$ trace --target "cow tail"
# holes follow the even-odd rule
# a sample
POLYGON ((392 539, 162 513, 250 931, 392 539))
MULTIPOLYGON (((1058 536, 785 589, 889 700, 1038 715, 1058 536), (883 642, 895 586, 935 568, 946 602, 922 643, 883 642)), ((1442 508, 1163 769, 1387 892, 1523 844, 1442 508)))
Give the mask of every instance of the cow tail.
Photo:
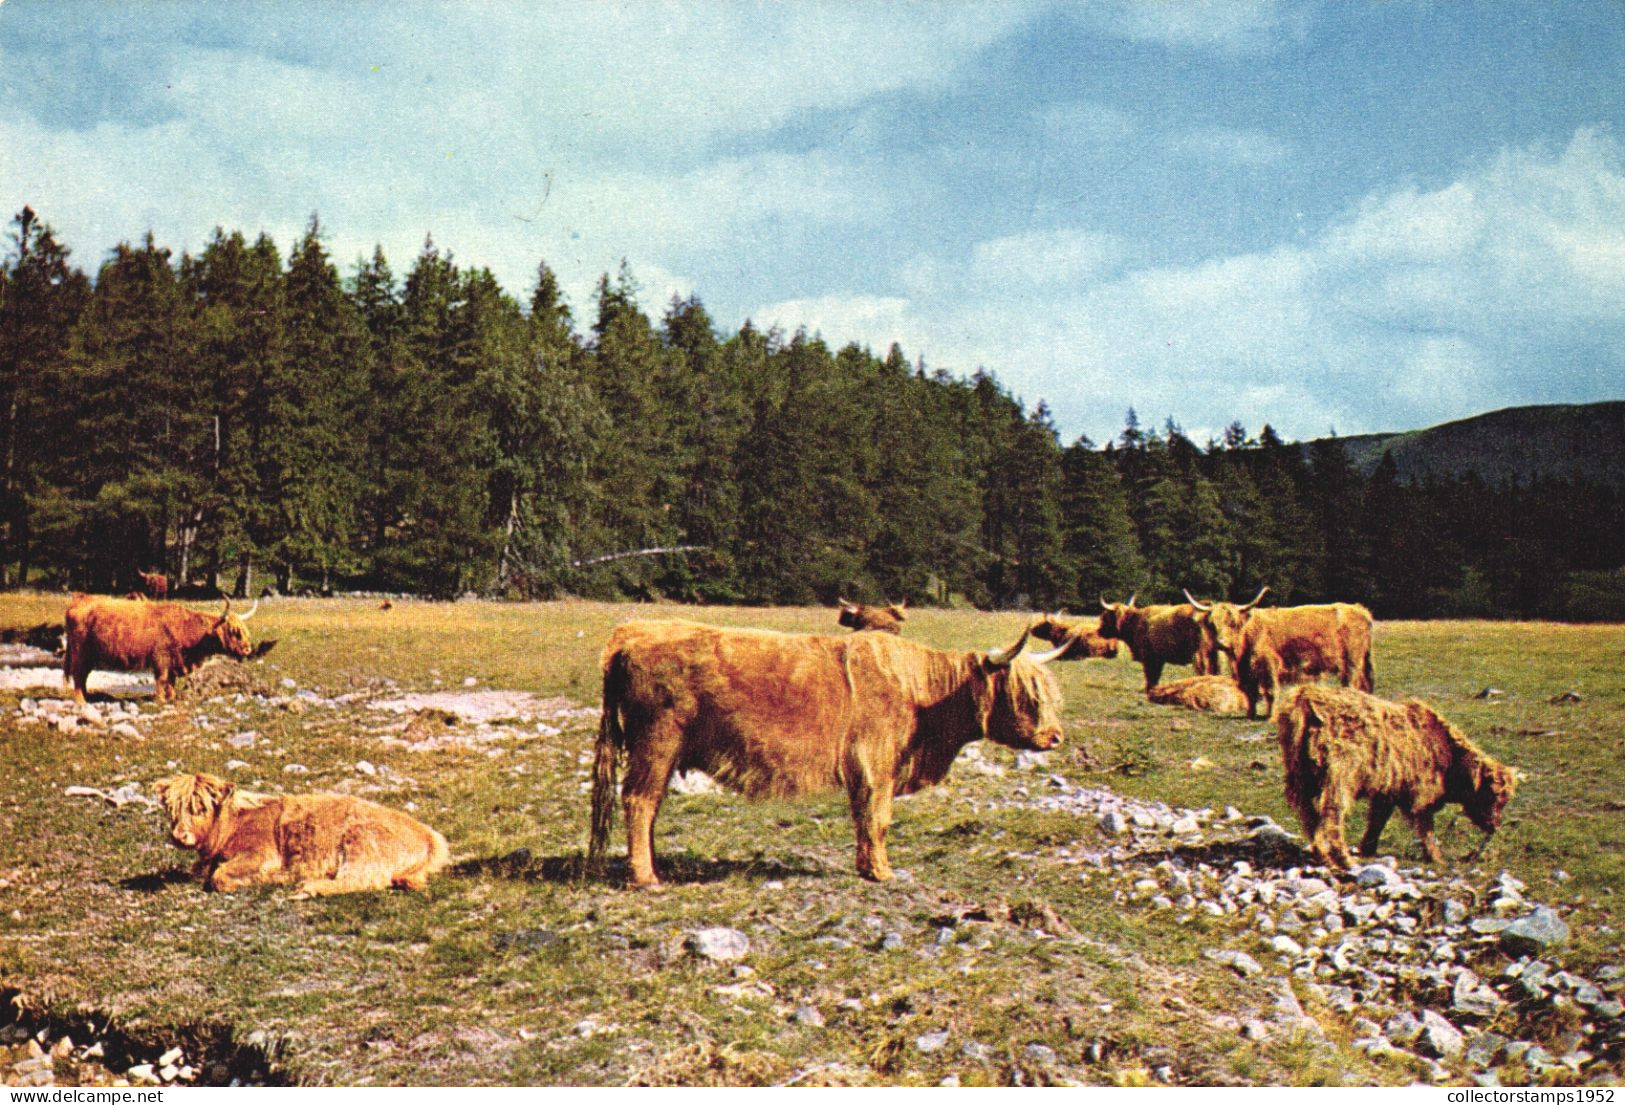
POLYGON ((588 871, 593 874, 600 869, 610 833, 613 827, 617 790, 617 757, 625 742, 625 734, 621 724, 621 704, 625 695, 628 677, 624 652, 618 650, 606 660, 604 666, 602 707, 593 776, 591 828, 587 860, 588 871))

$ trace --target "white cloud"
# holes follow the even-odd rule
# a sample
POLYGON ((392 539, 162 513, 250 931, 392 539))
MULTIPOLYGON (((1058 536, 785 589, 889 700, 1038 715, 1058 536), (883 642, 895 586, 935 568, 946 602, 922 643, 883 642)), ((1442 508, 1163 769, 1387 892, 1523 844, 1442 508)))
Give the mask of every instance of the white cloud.
POLYGON ((1174 48, 1215 50, 1226 54, 1247 55, 1267 52, 1306 33, 1307 17, 1300 6, 1287 0, 1101 0, 1082 9, 1078 15, 1115 34, 1133 40, 1153 42, 1174 48))
POLYGON ((965 281, 977 294, 936 300, 926 294, 954 286, 943 274, 957 271, 939 259, 916 259, 904 276, 912 297, 863 319, 865 340, 881 350, 895 337, 932 363, 962 374, 987 365, 1029 400, 1046 397, 1062 423, 1103 439, 1131 404, 1149 423, 1171 414, 1189 427, 1219 427, 1239 418, 1255 430, 1265 421, 1296 437, 1417 427, 1509 404, 1594 399, 1597 379, 1625 379, 1625 158, 1617 141, 1583 129, 1558 153, 1514 149, 1432 191, 1403 187, 1371 197, 1303 245, 1219 258, 1195 265, 1114 272, 1081 264, 1068 270, 1065 242, 1092 243, 1085 231, 984 242, 972 271, 1043 272, 1046 253, 1062 260, 1048 268, 1063 278, 965 281))

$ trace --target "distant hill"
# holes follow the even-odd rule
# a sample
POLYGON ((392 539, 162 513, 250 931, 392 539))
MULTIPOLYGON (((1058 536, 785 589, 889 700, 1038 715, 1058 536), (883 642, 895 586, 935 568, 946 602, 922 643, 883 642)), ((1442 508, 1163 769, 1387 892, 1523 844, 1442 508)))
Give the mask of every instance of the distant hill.
POLYGON ((1509 479, 1521 483, 1545 477, 1572 478, 1615 487, 1625 486, 1625 400, 1579 405, 1549 405, 1509 408, 1421 430, 1397 433, 1361 435, 1339 438, 1351 462, 1367 475, 1376 467, 1385 451, 1392 453, 1401 482, 1437 477, 1449 478, 1473 472, 1491 485, 1509 479))

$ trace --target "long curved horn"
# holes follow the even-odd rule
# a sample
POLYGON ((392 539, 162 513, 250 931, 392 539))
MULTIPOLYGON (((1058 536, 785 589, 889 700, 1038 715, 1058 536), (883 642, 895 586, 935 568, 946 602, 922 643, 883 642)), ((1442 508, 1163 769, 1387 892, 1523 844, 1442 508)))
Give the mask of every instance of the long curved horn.
POLYGON ((990 650, 987 654, 987 661, 989 665, 996 667, 1008 666, 1022 651, 1026 645, 1031 633, 1031 625, 1023 629, 1022 635, 1014 645, 1008 648, 990 650))
POLYGON ((1137 596, 1137 592, 1130 595, 1130 597, 1126 604, 1129 607, 1134 607, 1137 596))
POLYGON ((840 607, 845 608, 851 608, 853 604, 852 604, 843 597, 838 597, 837 602, 840 607))
POLYGON ((1209 604, 1204 604, 1191 595, 1188 589, 1182 589, 1185 596, 1191 605, 1197 609, 1203 611, 1211 611, 1213 605, 1209 604))
POLYGON ((1257 606, 1259 602, 1263 599, 1270 589, 1268 585, 1264 585, 1254 600, 1240 608, 1243 610, 1249 610, 1257 606))
POLYGON ((1112 610, 1112 605, 1106 602, 1106 601, 1102 595, 1099 599, 1100 604, 1103 610, 1112 610))
POLYGON ((1051 650, 1040 653, 1026 653, 1026 659, 1033 664, 1045 664, 1060 658, 1069 649, 1076 637, 1069 637, 1056 647, 1051 650))
POLYGON ((257 610, 259 600, 257 598, 247 613, 240 615, 240 620, 245 622, 253 616, 257 610))

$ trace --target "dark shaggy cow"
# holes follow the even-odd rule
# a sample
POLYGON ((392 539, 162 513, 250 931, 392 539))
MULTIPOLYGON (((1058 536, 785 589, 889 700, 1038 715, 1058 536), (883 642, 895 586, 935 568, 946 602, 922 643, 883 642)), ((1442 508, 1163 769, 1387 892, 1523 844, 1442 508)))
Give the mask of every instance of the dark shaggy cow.
POLYGON ((1311 681, 1323 675, 1335 675, 1342 685, 1369 692, 1374 689, 1374 666, 1372 656, 1373 618, 1365 606, 1345 603, 1255 610, 1268 588, 1245 606, 1222 602, 1204 604, 1192 599, 1193 605, 1208 623, 1216 649, 1233 657, 1237 681, 1249 700, 1248 716, 1256 717, 1259 704, 1267 700, 1273 713, 1280 685, 1311 681))
POLYGON ((873 631, 901 634, 901 623, 906 620, 906 603, 895 603, 884 606, 875 606, 851 603, 840 597, 838 624, 856 631, 873 631))
POLYGON ((149 598, 162 601, 168 597, 169 589, 169 583, 167 577, 161 572, 138 572, 142 593, 149 598))
POLYGON ((258 603, 242 616, 231 614, 229 598, 218 616, 197 612, 173 603, 150 602, 79 594, 70 602, 65 617, 64 678, 72 682, 74 701, 83 704, 88 676, 92 670, 153 671, 158 702, 175 700, 174 680, 189 673, 210 656, 222 654, 245 660, 254 650, 244 623, 254 614, 258 603))
POLYGON ((1101 637, 1119 639, 1127 644, 1135 661, 1142 665, 1147 691, 1158 683, 1165 664, 1192 665, 1197 675, 1216 674, 1218 670, 1212 640, 1192 605, 1153 605, 1142 608, 1135 606, 1135 596, 1131 596, 1127 603, 1108 603, 1101 599, 1102 612, 1098 632, 1101 637))
POLYGON ((1357 800, 1370 799, 1367 827, 1359 851, 1374 856, 1386 821, 1396 808, 1411 822, 1428 860, 1438 866, 1444 862, 1432 829, 1436 813, 1446 804, 1459 803, 1472 823, 1488 836, 1499 827, 1505 807, 1515 793, 1520 773, 1490 757, 1428 705, 1419 701, 1389 702, 1357 690, 1308 685, 1289 693, 1277 720, 1287 800, 1299 816, 1312 851, 1326 865, 1346 870, 1350 862, 1343 826, 1348 809, 1357 800))
POLYGON ((1052 644, 1066 646, 1056 658, 1060 660, 1082 660, 1092 658, 1115 658, 1118 654, 1118 640, 1100 636, 1097 628, 1077 622, 1063 620, 1063 614, 1057 613, 1045 616, 1032 626, 1032 636, 1052 644))
POLYGON ((639 886, 657 885, 652 826, 674 771, 701 770, 752 798, 789 797, 845 790, 854 822, 859 874, 878 881, 891 878, 885 843, 894 798, 942 781, 962 746, 983 737, 1019 749, 1049 750, 1061 741, 1059 690, 1052 676, 1040 666, 1051 654, 1018 659, 1030 635, 1026 631, 1011 648, 989 652, 939 651, 887 633, 813 636, 718 628, 687 622, 633 622, 615 629, 602 654, 603 705, 594 772, 589 866, 599 866, 613 820, 618 756, 625 753, 624 803, 632 881, 639 886))

